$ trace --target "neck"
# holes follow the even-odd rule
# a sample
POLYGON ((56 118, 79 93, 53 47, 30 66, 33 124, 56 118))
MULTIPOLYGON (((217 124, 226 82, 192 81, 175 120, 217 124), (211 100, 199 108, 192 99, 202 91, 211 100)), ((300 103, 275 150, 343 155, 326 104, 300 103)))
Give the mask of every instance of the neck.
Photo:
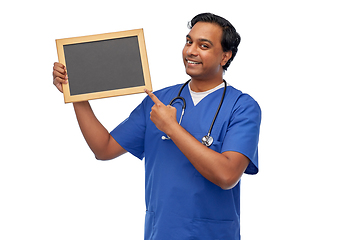
POLYGON ((204 92, 214 88, 219 85, 223 82, 223 79, 205 80, 199 80, 192 78, 190 82, 190 87, 192 91, 197 92, 204 92))

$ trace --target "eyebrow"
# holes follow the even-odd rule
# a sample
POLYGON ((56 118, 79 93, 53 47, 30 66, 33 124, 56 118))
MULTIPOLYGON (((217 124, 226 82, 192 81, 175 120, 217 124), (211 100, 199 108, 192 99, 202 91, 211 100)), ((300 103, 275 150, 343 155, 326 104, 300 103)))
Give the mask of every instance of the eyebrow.
MULTIPOLYGON (((207 42, 211 44, 213 46, 214 46, 212 42, 213 41, 211 41, 207 39, 201 38, 203 39, 197 39, 201 42, 207 42)), ((186 37, 192 40, 191 36, 188 34, 186 37)))

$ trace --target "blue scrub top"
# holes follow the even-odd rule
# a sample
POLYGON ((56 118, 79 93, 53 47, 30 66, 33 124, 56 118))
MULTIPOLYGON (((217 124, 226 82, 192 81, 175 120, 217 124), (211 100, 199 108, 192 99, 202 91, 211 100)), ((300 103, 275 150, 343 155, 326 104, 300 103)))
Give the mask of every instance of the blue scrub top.
MULTIPOLYGON (((140 105, 132 112, 128 118, 113 130, 111 134, 118 143, 129 152, 140 159, 145 158, 145 201, 147 210, 145 220, 145 239, 160 240, 211 239, 240 240, 240 183, 230 190, 224 190, 209 181, 198 172, 171 140, 161 140, 165 134, 158 129, 150 119, 150 112, 154 102, 147 96, 140 105)), ((233 151, 239 152, 250 158, 250 164, 244 173, 253 174, 258 173, 258 144, 261 115, 260 107, 254 99, 229 85, 223 103, 211 133, 214 141, 210 148, 218 152, 233 151)), ((186 108, 181 125, 199 141, 208 131, 221 99, 223 92, 222 88, 208 95, 194 107, 189 90, 186 86, 180 95, 186 99, 186 108)), ((153 92, 164 104, 168 104, 178 93, 181 85, 177 85, 153 92)), ((180 100, 172 105, 177 108, 177 117, 179 121, 182 105, 180 100)))

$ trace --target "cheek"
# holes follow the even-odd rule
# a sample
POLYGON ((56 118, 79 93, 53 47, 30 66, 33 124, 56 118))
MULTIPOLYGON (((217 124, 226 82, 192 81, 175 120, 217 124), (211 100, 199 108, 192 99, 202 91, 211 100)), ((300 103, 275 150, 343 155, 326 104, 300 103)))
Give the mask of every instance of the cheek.
POLYGON ((214 66, 216 61, 215 62, 214 56, 210 54, 205 53, 201 55, 201 58, 204 66, 206 67, 210 67, 214 66))
POLYGON ((186 52, 186 47, 184 47, 182 52, 182 56, 184 64, 185 64, 186 52))
POLYGON ((186 56, 187 48, 185 45, 182 51, 183 58, 187 57, 186 56))
POLYGON ((201 57, 206 64, 207 65, 210 67, 221 66, 222 57, 218 54, 214 54, 209 52, 205 52, 201 57))

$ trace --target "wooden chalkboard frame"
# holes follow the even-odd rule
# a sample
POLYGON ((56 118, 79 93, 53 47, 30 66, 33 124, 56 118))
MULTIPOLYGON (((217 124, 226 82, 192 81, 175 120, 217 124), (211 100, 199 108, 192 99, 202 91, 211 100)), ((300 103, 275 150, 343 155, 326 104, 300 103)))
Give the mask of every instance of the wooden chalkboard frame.
POLYGON ((145 84, 138 85, 134 87, 129 87, 116 89, 95 91, 88 93, 75 94, 71 95, 70 86, 71 79, 71 75, 69 74, 68 84, 63 84, 63 88, 64 98, 65 103, 84 101, 95 99, 111 97, 117 96, 137 93, 144 92, 144 87, 152 92, 152 87, 151 83, 150 74, 147 56, 143 29, 136 29, 134 30, 123 31, 117 32, 109 33, 77 37, 60 39, 56 39, 57 50, 59 62, 63 64, 68 68, 66 61, 64 47, 70 45, 82 43, 87 43, 98 42, 106 40, 118 39, 122 38, 137 37, 141 62, 143 81, 141 81, 145 84))

